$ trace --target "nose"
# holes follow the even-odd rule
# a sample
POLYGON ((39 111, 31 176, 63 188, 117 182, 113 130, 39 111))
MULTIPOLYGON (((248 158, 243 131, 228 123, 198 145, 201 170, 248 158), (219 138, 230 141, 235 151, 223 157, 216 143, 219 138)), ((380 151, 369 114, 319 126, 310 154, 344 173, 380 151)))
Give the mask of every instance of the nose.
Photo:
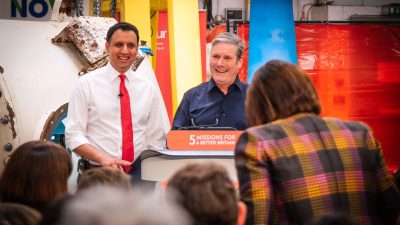
POLYGON ((123 45, 122 49, 121 50, 122 53, 127 53, 128 51, 128 46, 127 45, 123 45))
POLYGON ((218 66, 223 65, 223 59, 221 58, 217 60, 217 64, 218 66))

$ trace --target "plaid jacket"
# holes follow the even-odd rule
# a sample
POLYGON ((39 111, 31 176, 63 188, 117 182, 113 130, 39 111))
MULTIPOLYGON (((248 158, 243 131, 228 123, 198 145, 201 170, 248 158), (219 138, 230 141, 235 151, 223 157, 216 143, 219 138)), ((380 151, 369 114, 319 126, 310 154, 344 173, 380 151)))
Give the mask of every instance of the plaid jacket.
POLYGON ((379 143, 372 134, 370 129, 363 124, 356 122, 344 122, 338 119, 319 117, 313 114, 297 114, 292 117, 249 129, 241 135, 235 150, 235 160, 239 178, 241 199, 245 202, 248 208, 247 224, 304 224, 313 217, 335 211, 347 213, 362 224, 380 224, 379 217, 381 212, 398 212, 400 201, 400 195, 393 181, 393 177, 387 169, 382 154, 379 143))

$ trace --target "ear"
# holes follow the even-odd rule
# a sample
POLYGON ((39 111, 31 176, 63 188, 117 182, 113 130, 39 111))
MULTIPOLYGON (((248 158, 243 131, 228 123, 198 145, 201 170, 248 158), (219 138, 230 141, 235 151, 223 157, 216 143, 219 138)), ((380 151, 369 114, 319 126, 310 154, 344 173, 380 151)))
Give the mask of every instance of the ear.
POLYGON ((108 56, 109 54, 109 49, 110 45, 109 42, 106 41, 105 45, 105 49, 108 56))
POLYGON ((238 63, 238 68, 241 68, 243 61, 243 56, 239 59, 238 60, 237 65, 238 63))
POLYGON ((247 214, 247 207, 244 202, 240 201, 238 203, 238 212, 237 225, 244 225, 246 220, 247 214))

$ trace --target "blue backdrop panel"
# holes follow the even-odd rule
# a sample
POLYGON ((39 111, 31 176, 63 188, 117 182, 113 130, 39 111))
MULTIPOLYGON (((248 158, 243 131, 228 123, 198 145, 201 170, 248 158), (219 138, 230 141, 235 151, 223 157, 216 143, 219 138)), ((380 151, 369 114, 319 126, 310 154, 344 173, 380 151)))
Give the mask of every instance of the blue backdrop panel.
POLYGON ((248 80, 250 83, 255 70, 264 63, 272 59, 278 59, 288 61, 297 64, 294 21, 292 0, 251 0, 250 5, 250 23, 249 46, 248 80))

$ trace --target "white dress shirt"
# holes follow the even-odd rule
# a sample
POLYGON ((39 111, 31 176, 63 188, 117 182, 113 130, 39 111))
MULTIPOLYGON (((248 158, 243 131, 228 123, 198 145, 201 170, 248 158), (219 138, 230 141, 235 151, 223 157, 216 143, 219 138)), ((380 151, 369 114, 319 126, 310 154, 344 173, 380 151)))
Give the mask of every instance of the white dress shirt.
MULTIPOLYGON (((73 150, 78 147, 84 144, 90 144, 102 151, 120 159, 122 158, 122 136, 119 93, 120 75, 109 63, 104 67, 100 68, 85 75, 79 78, 70 99, 68 109, 68 113, 65 123, 65 135, 67 147, 73 150)), ((130 70, 125 73, 126 77, 125 85, 129 93, 133 124, 134 136, 135 159, 137 159, 142 151, 148 149, 158 150, 165 148, 166 140, 166 135, 169 130, 169 123, 165 121, 166 108, 159 90, 157 86, 148 78, 143 75, 143 71, 138 68, 137 72, 130 70)))

